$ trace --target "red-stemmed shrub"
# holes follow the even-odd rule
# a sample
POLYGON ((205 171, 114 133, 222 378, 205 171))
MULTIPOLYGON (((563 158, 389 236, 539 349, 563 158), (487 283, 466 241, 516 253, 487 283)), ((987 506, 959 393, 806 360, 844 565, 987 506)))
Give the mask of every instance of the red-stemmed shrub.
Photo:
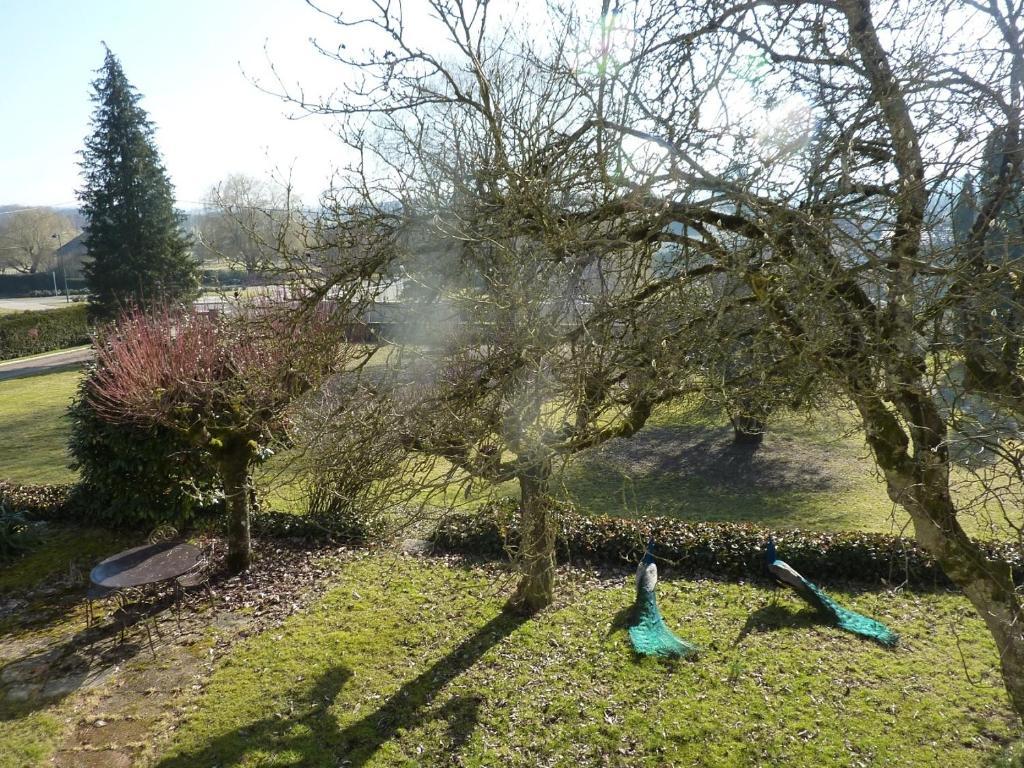
POLYGON ((97 370, 88 383, 86 396, 95 413, 110 422, 165 426, 186 437, 190 445, 209 454, 223 483, 228 511, 229 565, 235 570, 244 570, 250 563, 250 492, 252 466, 269 451, 270 445, 288 435, 290 405, 313 387, 337 364, 342 348, 333 330, 344 325, 324 312, 304 317, 284 306, 264 306, 258 310, 228 316, 162 308, 148 313, 132 310, 97 334, 97 370))

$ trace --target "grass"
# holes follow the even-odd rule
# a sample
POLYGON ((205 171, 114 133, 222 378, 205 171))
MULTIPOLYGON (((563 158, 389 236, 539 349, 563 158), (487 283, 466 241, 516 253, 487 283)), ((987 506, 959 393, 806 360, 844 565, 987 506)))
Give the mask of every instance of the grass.
POLYGON ((60 719, 52 713, 41 711, 30 712, 16 719, 8 719, 0 706, 0 768, 25 768, 29 766, 45 765, 53 751, 53 745, 60 736, 62 728, 60 719))
MULTIPOLYGON (((23 609, 0 618, 0 671, 7 664, 39 652, 39 643, 49 638, 79 630, 84 622, 80 597, 69 591, 69 582, 79 579, 99 560, 128 545, 131 538, 105 529, 48 526, 41 535, 38 544, 26 554, 0 566, 0 606, 10 596, 25 596, 27 590, 41 586, 49 588, 44 594, 30 597, 23 609)), ((0 768, 24 768, 46 764, 63 733, 69 716, 63 703, 58 701, 42 708, 11 702, 0 696, 0 768)))
MULTIPOLYGON (((731 428, 722 417, 678 407, 662 409, 633 439, 616 441, 575 458, 560 481, 581 508, 599 514, 636 516, 656 514, 695 520, 753 521, 772 527, 796 527, 821 530, 861 530, 906 533, 907 515, 889 500, 851 415, 844 413, 784 416, 773 421, 762 448, 755 453, 731 448, 731 428)), ((0 382, 0 425, 7 440, 0 442, 0 479, 31 483, 70 482, 76 476, 67 466, 68 422, 64 414, 81 373, 70 371, 0 382)), ((267 497, 274 508, 301 514, 305 504, 297 487, 274 475, 288 460, 282 456, 257 472, 268 481, 267 497)), ((963 516, 964 525, 972 534, 993 535, 985 517, 963 516)), ((454 491, 432 495, 428 503, 466 503, 454 491)), ((963 472, 953 472, 967 490, 975 486, 963 472)), ((508 483, 498 493, 516 493, 514 483, 508 483)), ((438 477, 445 467, 436 467, 438 477)))
POLYGON ((0 573, 0 596, 5 592, 26 589, 54 576, 68 575, 71 569, 77 570, 79 574, 86 574, 91 566, 108 555, 127 545, 127 537, 106 529, 48 526, 39 543, 18 558, 5 564, 0 573))
POLYGON ((631 441, 616 441, 581 458, 566 474, 565 485, 580 507, 599 514, 663 515, 692 520, 749 521, 773 527, 793 527, 826 530, 898 531, 907 520, 901 509, 895 513, 861 438, 847 419, 819 414, 813 418, 791 415, 774 420, 758 451, 732 446, 732 429, 725 418, 678 409, 665 409, 631 441))
POLYGON ((66 410, 72 399, 81 375, 81 371, 67 371, 0 381, 0 431, 5 436, 0 442, 0 479, 23 483, 39 483, 43 484, 72 482, 76 475, 67 467, 69 459, 66 449, 69 427, 66 410))
POLYGON ((977 766, 1011 736, 1011 720, 998 677, 996 653, 980 620, 965 614, 966 604, 958 595, 837 594, 844 602, 887 621, 903 634, 902 646, 893 652, 820 624, 788 596, 770 608, 770 595, 761 587, 710 582, 667 582, 660 587, 661 607, 670 626, 705 649, 696 662, 671 663, 635 660, 616 618, 632 600, 626 579, 612 585, 582 578, 561 585, 561 605, 526 622, 503 613, 494 574, 431 562, 377 557, 349 563, 340 572, 343 583, 307 612, 240 645, 217 669, 196 706, 165 748, 160 768, 195 766, 381 766, 778 765, 977 766))
MULTIPOLYGON (((772 420, 761 447, 755 451, 732 445, 732 428, 724 416, 677 407, 662 409, 633 439, 613 441, 580 457, 568 467, 562 482, 579 507, 597 514, 635 516, 662 515, 691 520, 713 520, 758 523, 769 527, 883 532, 911 536, 913 531, 907 512, 891 502, 853 414, 840 408, 830 413, 786 414, 772 420)), ((953 466, 954 496, 965 501, 960 522, 970 534, 985 537, 1016 536, 997 504, 979 505, 968 500, 982 487, 964 468, 953 466)))

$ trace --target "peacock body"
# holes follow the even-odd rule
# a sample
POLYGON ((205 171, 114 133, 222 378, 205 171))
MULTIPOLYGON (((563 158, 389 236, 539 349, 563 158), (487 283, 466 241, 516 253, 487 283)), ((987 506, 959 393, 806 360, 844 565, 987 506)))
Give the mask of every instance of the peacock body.
POLYGON ((641 655, 674 658, 686 657, 697 653, 697 647, 680 639, 666 626, 658 608, 656 599, 657 567, 653 559, 653 542, 649 542, 644 558, 638 566, 636 577, 636 596, 628 629, 631 642, 635 652, 641 655))
POLYGON ((899 639, 898 635, 881 622, 846 608, 839 604, 812 582, 806 579, 793 568, 778 557, 773 540, 769 540, 765 550, 765 559, 768 572, 778 582, 789 586, 806 601, 845 630, 876 641, 888 647, 896 646, 899 639))

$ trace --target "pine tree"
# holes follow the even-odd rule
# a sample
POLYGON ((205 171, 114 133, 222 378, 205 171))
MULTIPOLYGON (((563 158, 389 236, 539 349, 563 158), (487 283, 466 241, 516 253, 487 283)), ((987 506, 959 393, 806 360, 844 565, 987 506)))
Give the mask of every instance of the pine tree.
POLYGON ((91 296, 91 308, 95 317, 112 317, 127 306, 149 307, 156 303, 167 304, 192 300, 198 289, 198 265, 190 253, 190 240, 183 228, 183 215, 174 209, 173 189, 154 142, 154 128, 139 103, 141 96, 128 81, 116 56, 108 49, 98 78, 93 82, 95 109, 91 122, 92 130, 81 153, 85 187, 78 193, 87 222, 86 237, 88 256, 84 269, 91 296))

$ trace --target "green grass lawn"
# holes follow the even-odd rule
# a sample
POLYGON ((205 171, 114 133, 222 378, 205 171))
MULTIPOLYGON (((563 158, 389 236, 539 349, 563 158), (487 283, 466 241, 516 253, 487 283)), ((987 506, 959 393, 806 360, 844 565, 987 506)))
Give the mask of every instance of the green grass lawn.
MULTIPOLYGON (((633 439, 613 441, 579 457, 568 467, 562 480, 566 490, 580 508, 598 514, 636 516, 663 515, 690 520, 714 520, 758 523, 769 527, 820 530, 861 530, 913 536, 908 514, 890 501, 853 414, 839 407, 828 413, 783 414, 772 420, 761 447, 755 451, 732 445, 732 427, 724 416, 675 407, 661 410, 633 439)), ((961 523, 972 534, 990 537, 1016 536, 995 503, 961 515, 961 523)), ((956 492, 968 497, 980 487, 965 470, 955 465, 951 473, 956 492)))
POLYGON ((692 520, 751 521, 774 527, 797 527, 827 530, 897 531, 907 519, 901 510, 895 514, 860 434, 854 431, 850 418, 829 414, 781 416, 772 422, 761 447, 754 451, 732 445, 732 428, 725 418, 677 409, 666 409, 654 417, 647 427, 630 440, 617 440, 581 457, 566 473, 565 485, 581 508, 602 514, 663 515, 692 520))
POLYGON ((710 582, 666 582, 659 587, 660 604, 669 626, 704 649, 696 662, 669 663, 635 659, 619 622, 633 595, 626 578, 611 584, 582 578, 562 582, 560 605, 526 622, 502 613, 501 580, 483 570, 380 556, 345 565, 338 574, 342 583, 310 610, 237 647, 218 669, 157 763, 162 768, 202 766, 638 766, 979 766, 1011 735, 1011 717, 998 679, 996 654, 984 628, 958 595, 838 594, 841 599, 892 624, 904 637, 900 648, 890 651, 822 624, 796 601, 784 595, 773 608, 770 593, 761 587, 710 582))
MULTIPOLYGON (((840 410, 809 415, 783 415, 772 422, 762 447, 755 452, 732 447, 729 423, 722 417, 677 407, 660 410, 640 433, 628 440, 617 440, 575 458, 558 481, 583 510, 606 515, 665 515, 694 520, 751 521, 774 527, 797 527, 821 530, 860 530, 909 533, 907 515, 890 502, 851 415, 840 410)), ((67 466, 66 445, 69 424, 64 414, 81 373, 70 371, 0 382, 0 479, 31 483, 69 482, 76 476, 67 466)), ((268 500, 274 508, 301 514, 305 504, 291 472, 277 472, 288 460, 282 456, 259 470, 268 500)), ((466 498, 454 490, 421 499, 431 504, 466 503, 466 498)), ((963 518, 969 532, 990 535, 994 532, 983 516, 963 518)), ((514 494, 517 488, 510 482, 498 492, 514 494)), ((955 469, 954 476, 964 482, 967 474, 955 469)), ((440 477, 444 466, 434 470, 440 477)))
POLYGON ((67 466, 69 460, 66 449, 69 426, 66 413, 81 375, 80 371, 75 370, 0 381, 0 479, 24 483, 61 483, 74 481, 75 475, 67 466))

